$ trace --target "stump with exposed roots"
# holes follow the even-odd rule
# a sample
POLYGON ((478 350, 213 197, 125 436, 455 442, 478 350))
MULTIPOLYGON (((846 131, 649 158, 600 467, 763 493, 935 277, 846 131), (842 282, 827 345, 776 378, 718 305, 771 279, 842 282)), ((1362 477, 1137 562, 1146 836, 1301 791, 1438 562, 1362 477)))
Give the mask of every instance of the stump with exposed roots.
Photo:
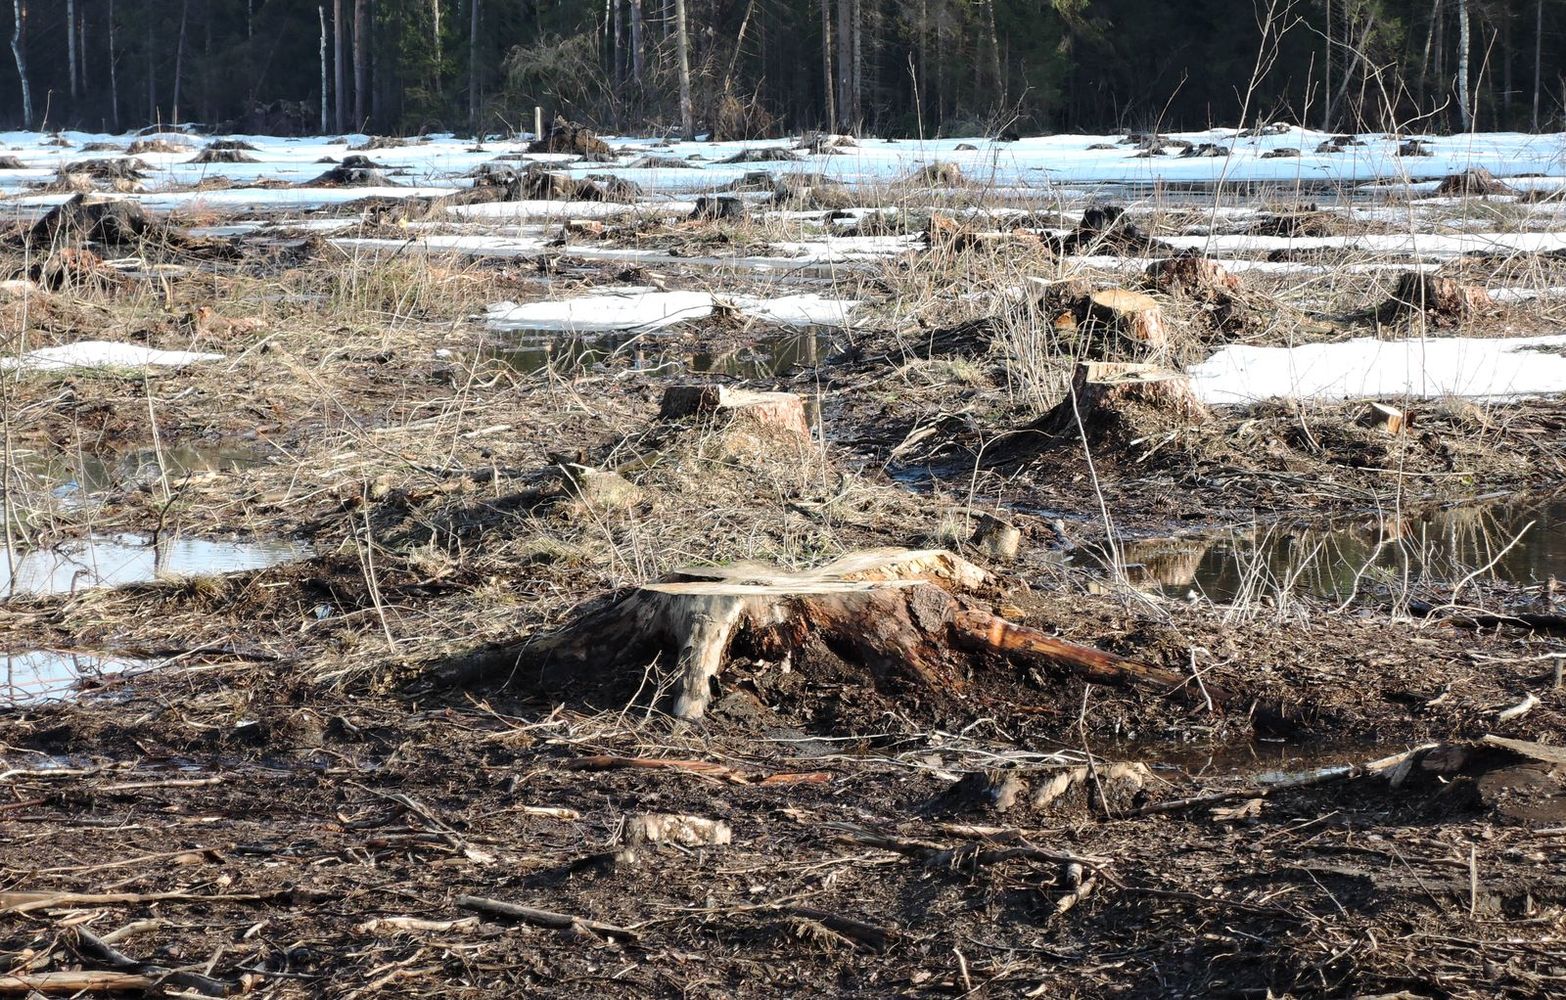
POLYGON ((1457 279, 1418 272, 1402 274, 1392 296, 1375 312, 1379 322, 1388 323, 1414 316, 1420 316, 1437 323, 1459 322, 1494 309, 1496 305, 1485 287, 1462 284, 1457 279))
POLYGON ((1457 174, 1448 175, 1436 188, 1436 194, 1446 196, 1495 196, 1516 194, 1516 191, 1498 179, 1487 169, 1480 167, 1474 167, 1457 174))
POLYGON ((1079 363, 1067 397, 1038 419, 1000 441, 988 451, 995 463, 1003 465, 1023 460, 1044 449, 1065 444, 1075 447, 1084 441, 1091 447, 1124 448, 1134 442, 1162 437, 1168 432, 1201 424, 1210 418, 1209 411, 1193 393, 1188 375, 1151 364, 1100 362, 1079 363))
POLYGON ((998 617, 975 597, 990 581, 989 573, 948 552, 939 550, 876 549, 852 553, 815 570, 795 571, 757 564, 687 569, 633 590, 557 632, 508 647, 481 652, 444 666, 444 677, 454 682, 498 675, 535 677, 547 685, 579 684, 591 673, 642 677, 646 664, 659 660, 674 664, 672 714, 690 720, 704 716, 724 667, 735 656, 803 668, 814 650, 826 649, 847 669, 863 672, 867 684, 892 695, 912 694, 947 706, 966 701, 979 674, 1003 658, 1054 668, 1093 683, 1144 684, 1185 700, 1222 703, 1227 696, 1207 684, 1206 696, 1194 691, 1183 674, 1063 640, 998 617))

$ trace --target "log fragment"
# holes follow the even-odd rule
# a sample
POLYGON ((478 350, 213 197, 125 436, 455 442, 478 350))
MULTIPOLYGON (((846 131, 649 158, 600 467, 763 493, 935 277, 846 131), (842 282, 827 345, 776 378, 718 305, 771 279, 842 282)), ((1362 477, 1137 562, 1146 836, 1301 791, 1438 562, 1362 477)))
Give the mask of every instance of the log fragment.
POLYGON ((698 416, 720 415, 733 420, 747 420, 760 427, 809 438, 810 429, 801 397, 793 393, 756 391, 737 389, 724 385, 682 385, 667 388, 661 403, 659 420, 675 420, 698 416))

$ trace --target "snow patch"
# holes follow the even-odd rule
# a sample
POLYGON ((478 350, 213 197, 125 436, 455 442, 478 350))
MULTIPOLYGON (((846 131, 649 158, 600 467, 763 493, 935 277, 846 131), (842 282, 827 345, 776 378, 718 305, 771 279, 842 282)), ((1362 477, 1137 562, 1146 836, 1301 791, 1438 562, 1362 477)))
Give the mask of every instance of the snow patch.
POLYGON ((159 350, 137 345, 105 341, 84 341, 31 351, 18 357, 0 358, 0 370, 54 371, 75 368, 108 368, 179 367, 193 363, 221 360, 222 354, 159 350))
POLYGON ((512 331, 528 330, 578 333, 657 329, 684 321, 709 317, 719 306, 731 307, 745 316, 782 325, 803 326, 846 325, 857 301, 825 298, 812 293, 769 298, 733 295, 717 296, 704 292, 684 291, 666 292, 643 287, 630 287, 568 299, 520 304, 505 301, 488 307, 485 320, 492 329, 512 331))
POLYGON ((1275 397, 1320 400, 1402 397, 1493 397, 1512 398, 1566 392, 1566 334, 1524 338, 1451 338, 1390 341, 1362 338, 1336 343, 1302 345, 1290 348, 1229 345, 1190 370, 1193 390, 1205 402, 1216 405, 1241 405, 1275 397))

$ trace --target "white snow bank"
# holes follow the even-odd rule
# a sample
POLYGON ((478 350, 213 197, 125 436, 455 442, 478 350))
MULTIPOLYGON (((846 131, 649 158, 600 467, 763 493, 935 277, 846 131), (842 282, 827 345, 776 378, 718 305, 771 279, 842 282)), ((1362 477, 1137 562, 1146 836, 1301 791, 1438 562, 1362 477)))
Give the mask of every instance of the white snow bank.
POLYGON ((670 215, 689 216, 696 208, 694 201, 658 201, 627 203, 592 201, 522 200, 448 206, 447 213, 458 218, 488 222, 510 222, 575 219, 601 219, 632 215, 670 215))
POLYGON ((1525 338, 1451 338, 1390 341, 1365 338, 1336 343, 1303 345, 1291 348, 1230 345, 1190 370, 1194 392, 1206 403, 1235 406, 1274 397, 1323 400, 1398 397, 1517 397, 1566 392, 1566 352, 1566 339, 1566 334, 1525 338))
POLYGON ((0 358, 0 369, 50 371, 74 368, 135 368, 152 366, 177 367, 199 362, 222 360, 224 355, 182 351, 164 351, 137 345, 105 341, 83 341, 75 343, 35 350, 18 357, 0 358))
POLYGON ((729 306, 749 317, 785 325, 845 325, 858 302, 805 294, 768 298, 745 296, 716 296, 703 292, 685 291, 665 292, 643 287, 631 287, 569 299, 521 304, 503 302, 488 307, 486 319, 491 328, 499 330, 541 330, 577 333, 629 330, 649 330, 711 315, 719 305, 729 306))

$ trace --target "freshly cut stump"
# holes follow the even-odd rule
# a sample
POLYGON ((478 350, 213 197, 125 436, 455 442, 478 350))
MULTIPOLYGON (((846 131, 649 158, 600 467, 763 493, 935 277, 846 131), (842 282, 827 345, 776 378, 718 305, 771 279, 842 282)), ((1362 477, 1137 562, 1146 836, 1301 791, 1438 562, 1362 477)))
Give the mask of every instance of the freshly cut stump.
POLYGON ((1126 289, 1112 288, 1094 292, 1087 298, 1087 323, 1111 330, 1120 336, 1150 350, 1157 351, 1166 348, 1169 340, 1167 328, 1158 302, 1147 294, 1126 289))
POLYGON ((718 415, 737 420, 749 421, 762 428, 773 429, 808 439, 811 435, 802 397, 792 393, 743 390, 721 385, 670 386, 664 393, 659 416, 664 420, 676 420, 695 416, 718 415))
POLYGON ((1416 272, 1402 274, 1391 298, 1377 310, 1377 318, 1382 322, 1390 322, 1413 315, 1421 315, 1436 321, 1458 321, 1495 308, 1496 304, 1484 287, 1463 284, 1452 278, 1416 272))
MULTIPOLYGON (((942 701, 962 700, 976 671, 998 656, 1054 665, 1093 683, 1147 682, 1185 699, 1200 699, 1183 674, 1065 641, 997 617, 969 596, 990 579, 985 571, 944 550, 875 549, 853 553, 813 571, 798 572, 754 563, 682 570, 662 582, 643 586, 559 632, 507 649, 489 652, 448 667, 447 680, 465 680, 536 663, 543 674, 579 681, 584 670, 641 671, 655 656, 672 655, 675 665, 673 714, 686 720, 703 717, 712 697, 714 681, 737 649, 754 658, 782 663, 817 639, 848 666, 866 670, 875 686, 898 692, 912 689, 942 701)), ((1209 683, 1207 693, 1216 704, 1224 699, 1209 683)))

